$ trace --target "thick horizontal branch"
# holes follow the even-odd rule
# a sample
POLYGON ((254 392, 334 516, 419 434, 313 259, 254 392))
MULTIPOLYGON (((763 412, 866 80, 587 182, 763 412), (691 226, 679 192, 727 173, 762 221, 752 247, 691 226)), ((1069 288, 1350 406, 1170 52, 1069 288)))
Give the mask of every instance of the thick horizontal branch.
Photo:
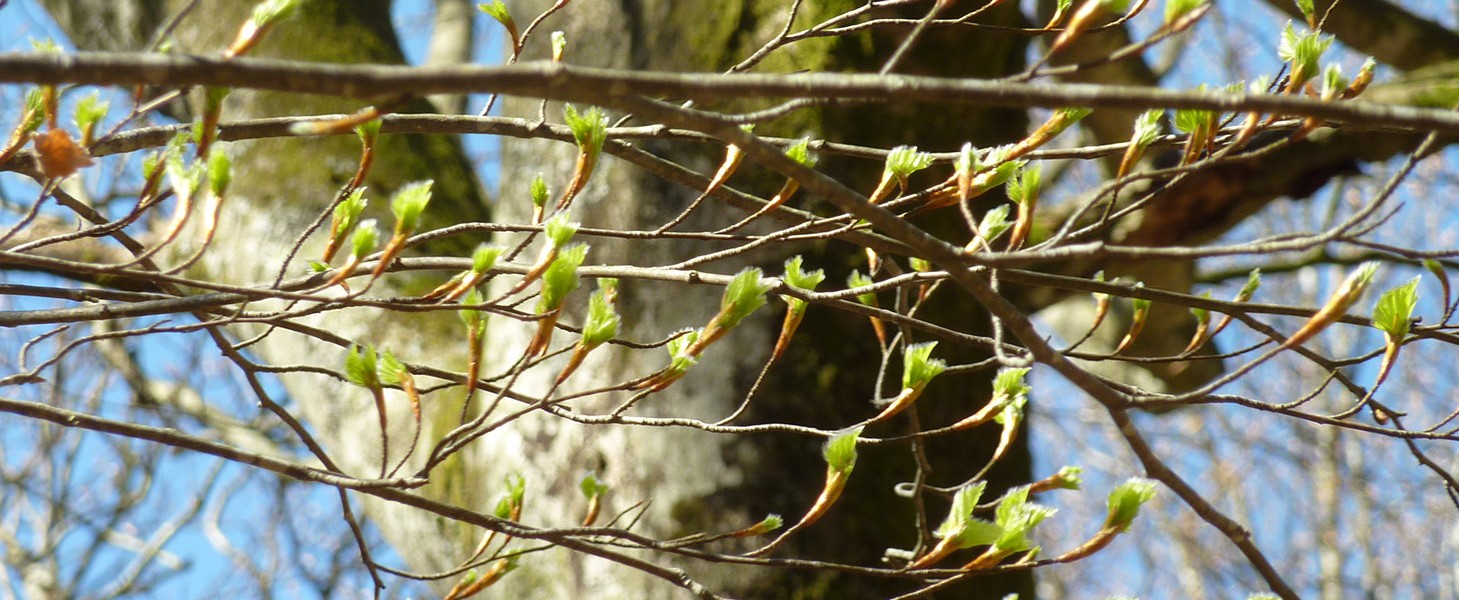
POLYGON ((1024 107, 1179 108, 1300 115, 1356 124, 1459 133, 1459 115, 1448 111, 1356 102, 1325 102, 1309 98, 1242 93, 1184 92, 1152 88, 1079 84, 1030 84, 996 80, 954 79, 892 75, 808 73, 784 75, 644 72, 583 67, 541 62, 492 67, 464 65, 433 67, 328 64, 286 61, 122 53, 81 53, 72 55, 40 54, 0 54, 0 82, 46 84, 209 86, 242 88, 372 99, 410 94, 495 93, 596 104, 633 95, 702 100, 757 98, 805 98, 894 102, 917 101, 1024 107))

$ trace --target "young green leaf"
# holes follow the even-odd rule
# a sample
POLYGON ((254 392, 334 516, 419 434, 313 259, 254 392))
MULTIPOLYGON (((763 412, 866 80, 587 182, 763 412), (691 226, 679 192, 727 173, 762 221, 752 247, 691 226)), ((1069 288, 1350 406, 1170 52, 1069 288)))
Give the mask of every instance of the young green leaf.
POLYGON ((573 237, 580 227, 579 223, 570 221, 568 213, 560 213, 545 224, 544 231, 552 246, 558 248, 564 247, 573 237))
POLYGON ((564 55, 567 42, 565 33, 561 31, 553 31, 551 35, 552 57, 552 62, 561 62, 564 55))
POLYGON ((1030 368, 1002 368, 996 375, 993 386, 993 394, 1011 400, 1027 395, 1032 389, 1025 382, 1025 377, 1030 372, 1030 368))
POLYGON ((1080 490, 1082 483, 1082 468, 1075 466, 1063 466, 1058 473, 1054 476, 1058 483, 1057 487, 1061 489, 1080 490))
POLYGON ((980 481, 959 488, 955 495, 947 517, 933 534, 936 538, 943 539, 959 535, 972 517, 974 511, 986 488, 987 481, 980 481))
POLYGON ((1322 84, 1322 89, 1319 96, 1324 100, 1331 100, 1339 98, 1348 90, 1348 80, 1343 77, 1340 65, 1336 64, 1331 64, 1323 71, 1322 84))
POLYGON ((1205 3, 1206 0, 1167 0, 1164 15, 1164 23, 1167 27, 1173 24, 1181 18, 1195 10, 1205 3))
POLYGON ((379 230, 375 219, 366 219, 357 226, 351 239, 351 245, 352 255, 358 259, 362 259, 378 246, 379 230))
POLYGON ((579 488, 585 497, 592 498, 596 496, 600 496, 608 491, 609 486, 598 479, 595 473, 589 471, 579 483, 579 488))
POLYGON ((1127 530, 1137 515, 1141 506, 1153 498, 1156 490, 1156 482, 1146 479, 1132 478, 1117 486, 1109 495, 1107 503, 1108 507, 1108 513, 1104 528, 1120 532, 1127 530))
MULTIPOLYGON (((847 284, 848 288, 859 288, 871 286, 875 282, 868 276, 863 274, 858 270, 854 270, 848 275, 847 284)), ((862 304, 868 306, 877 306, 877 301, 875 291, 857 294, 857 300, 862 304)))
POLYGON ((562 248, 553 262, 546 270, 542 278, 543 285, 537 306, 537 312, 544 313, 558 310, 562 305, 567 295, 576 289, 580 282, 578 270, 585 258, 588 248, 586 244, 578 243, 562 248))
POLYGON ((408 235, 418 227, 422 213, 431 199, 431 189, 434 181, 428 180, 407 184, 398 190, 391 201, 391 209, 396 219, 395 232, 397 236, 408 235))
POLYGON ((681 376, 697 363, 697 357, 687 351, 694 347, 700 336, 701 331, 696 329, 676 337, 668 342, 666 348, 671 358, 671 363, 667 369, 667 373, 671 377, 681 376))
POLYGON ((823 282, 825 278, 824 270, 818 269, 808 272, 802 271, 803 258, 800 254, 786 260, 784 279, 787 285, 808 292, 813 292, 819 284, 823 282))
POLYGON ((987 211, 982 218, 978 226, 978 231, 981 235, 984 242, 990 244, 1013 225, 1008 219, 1010 210, 1009 205, 1003 204, 987 211))
POLYGON ((855 465, 857 457, 856 443, 861 432, 861 428, 855 428, 837 434, 829 439, 823 447, 823 456, 831 470, 843 474, 850 474, 855 465))
POLYGON ((577 144, 582 152, 595 156, 600 153, 606 139, 606 128, 607 120, 605 114, 596 107, 592 107, 585 113, 581 113, 573 106, 569 104, 564 107, 565 120, 571 131, 577 144))
POLYGON ((588 316, 582 330, 582 342, 585 346, 594 347, 606 342, 617 335, 621 324, 621 319, 610 299, 613 292, 611 284, 605 285, 604 279, 599 279, 599 286, 590 299, 588 316))
POLYGON ((534 206, 539 208, 544 207, 548 199, 549 193, 548 187, 541 173, 538 173, 531 182, 529 186, 529 196, 534 206))
POLYGON ((811 140, 808 138, 803 138, 787 149, 785 153, 790 158, 803 166, 810 167, 814 167, 818 161, 818 157, 809 148, 811 140))
POLYGON ((1289 21, 1282 31, 1278 51, 1279 58, 1290 65, 1289 83, 1286 90, 1292 92, 1297 90, 1310 79, 1318 74, 1321 58, 1333 41, 1333 36, 1323 35, 1316 31, 1309 31, 1298 34, 1289 21))
POLYGON ((345 365, 345 377, 349 382, 359 386, 371 389, 380 387, 379 373, 377 365, 377 354, 374 348, 370 346, 363 347, 357 346, 352 346, 346 358, 345 365))
POLYGON ((409 373, 407 367, 396 357, 389 350, 385 350, 380 355, 378 366, 378 380, 385 385, 400 385, 404 375, 409 373))
POLYGON ((207 176, 211 191, 215 197, 223 197, 231 183, 232 174, 231 161, 226 152, 214 148, 208 155, 207 164, 207 176))
POLYGON ((1029 486, 1020 486, 1007 491, 996 508, 996 523, 1002 531, 998 539, 993 544, 997 551, 1005 555, 1030 550, 1030 545, 1026 537, 1033 528, 1055 513, 1057 509, 1027 502, 1029 486))
POLYGON ((1021 205, 1037 200, 1041 182, 1041 169, 1035 166, 1019 169, 1010 179, 1007 187, 1009 199, 1016 203, 1021 205))
POLYGON ((931 165, 934 159, 931 154, 919 151, 916 146, 897 146, 890 151, 887 157, 884 169, 885 174, 903 180, 913 173, 925 169, 931 165))
POLYGON ((944 360, 929 358, 938 342, 933 341, 906 346, 904 353, 904 371, 902 381, 903 389, 916 389, 924 387, 935 377, 945 371, 946 365, 944 360))
POLYGON ((1400 341, 1408 335, 1412 322, 1412 314, 1417 304, 1417 287, 1420 277, 1415 277, 1408 283, 1385 292, 1376 303, 1373 312, 1372 319, 1374 326, 1385 332, 1390 339, 1400 341))
POLYGON ((733 328, 741 321, 766 303, 765 293, 774 286, 763 280, 763 274, 759 268, 745 268, 734 277, 726 288, 723 296, 720 316, 717 320, 719 326, 725 329, 733 328))
POLYGON ((1310 28, 1316 28, 1314 0, 1295 0, 1296 5, 1308 24, 1310 28))
POLYGON ((90 145, 95 128, 105 117, 109 110, 109 103, 100 101, 98 93, 94 92, 77 101, 74 116, 74 120, 78 130, 82 135, 81 145, 85 146, 90 145))

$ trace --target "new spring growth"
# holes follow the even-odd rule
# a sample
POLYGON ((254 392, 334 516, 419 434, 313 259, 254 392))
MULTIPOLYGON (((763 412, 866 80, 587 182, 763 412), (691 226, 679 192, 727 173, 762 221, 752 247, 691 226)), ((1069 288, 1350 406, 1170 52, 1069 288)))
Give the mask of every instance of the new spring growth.
POLYGON ((946 370, 946 363, 942 360, 929 357, 936 346, 937 342, 925 342, 906 346, 904 351, 902 385, 900 393, 889 402, 882 411, 869 421, 868 424, 879 422, 897 414, 913 404, 920 396, 930 381, 946 370))
POLYGON ((726 287, 722 297, 721 308, 703 329, 699 339, 686 352, 697 357, 711 344, 720 339, 751 314, 767 303, 766 293, 775 285, 764 280, 762 271, 758 268, 744 268, 737 274, 726 287))
POLYGON ((616 293, 618 280, 614 278, 599 278, 598 287, 590 299, 588 315, 582 329, 582 333, 568 362, 556 378, 554 386, 561 385, 582 363, 588 354, 599 346, 616 337, 621 325, 621 318, 616 311, 616 293))
MULTIPOLYGON (((1141 298, 1131 298, 1133 311, 1130 324, 1125 335, 1112 353, 1117 355, 1127 350, 1140 335, 1147 320, 1151 305, 1149 300, 1141 298)), ((1137 289, 1145 287, 1142 282, 1138 282, 1133 286, 1137 289)))
MULTIPOLYGON (((1262 282, 1260 269, 1258 268, 1249 272, 1247 280, 1232 301, 1238 304, 1248 302, 1260 287, 1262 282)), ((1235 318, 1230 314, 1225 314, 1210 331, 1208 337, 1213 337, 1219 334, 1235 318)))
MULTIPOLYGON (((1341 66, 1335 64, 1329 64, 1323 71, 1321 77, 1321 87, 1317 97, 1324 101, 1337 101, 1348 91, 1348 81, 1342 74, 1341 66)), ((1299 129, 1291 135, 1293 141, 1302 139, 1324 123, 1323 119, 1315 117, 1305 117, 1299 129)))
POLYGON ((693 346, 700 337, 701 331, 696 329, 688 331, 670 340, 666 345, 666 349, 671 359, 670 364, 662 370, 640 383, 635 385, 633 389, 641 389, 647 392, 656 392, 665 389, 683 377, 691 367, 697 364, 697 356, 686 351, 693 346))
POLYGON ((1073 0, 1057 0, 1054 12, 1042 28, 1045 32, 1051 30, 1059 25, 1059 24, 1067 14, 1073 3, 1073 0))
POLYGON ((954 178, 956 182, 958 193, 959 202, 967 202, 972 196, 972 190, 973 178, 982 168, 977 151, 970 142, 966 142, 961 149, 958 157, 955 162, 955 171, 954 178))
MULTIPOLYGON (((737 146, 733 144, 727 144, 724 158, 718 170, 702 194, 706 196, 711 194, 720 187, 734 174, 744 157, 743 151, 737 146)), ((740 127, 747 133, 753 132, 754 126, 749 124, 740 127)))
POLYGON ((334 256, 343 245, 347 236, 359 224, 361 216, 369 201, 363 196, 366 188, 355 188, 334 208, 327 243, 321 259, 325 263, 332 261, 334 256))
MULTIPOLYGON (((1217 113, 1213 111, 1194 109, 1179 109, 1175 111, 1174 122, 1175 127, 1178 131, 1187 135, 1186 142, 1183 149, 1181 164, 1186 165, 1195 161, 1205 152, 1209 150, 1214 140, 1215 131, 1218 124, 1217 119, 1217 113)), ((1203 83, 1196 91, 1200 92, 1206 90, 1203 83)))
POLYGON ((341 266, 337 272, 323 287, 327 288, 342 283, 350 277, 369 254, 377 247, 380 234, 376 219, 366 219, 354 228, 354 232, 351 238, 351 253, 345 264, 341 266))
POLYGON ((1172 31, 1178 31, 1188 27, 1190 23, 1182 20, 1188 15, 1193 15, 1197 9, 1207 5, 1207 0, 1167 0, 1163 18, 1163 28, 1172 31))
MULTIPOLYGON (((926 273, 932 270, 932 266, 930 262, 925 259, 917 257, 909 257, 908 262, 913 271, 919 273, 926 273)), ((917 297, 919 302, 925 300, 931 289, 932 284, 927 282, 922 282, 918 284, 918 295, 917 297)))
POLYGON ((381 463, 380 476, 384 478, 388 465, 389 446, 388 439, 388 418, 385 405, 384 387, 385 383, 381 377, 381 365, 374 346, 352 346, 345 360, 345 377, 351 383, 367 389, 371 394, 377 409, 381 443, 381 463))
POLYGON ((1333 41, 1333 37, 1312 30, 1298 34, 1288 21, 1281 34, 1278 50, 1278 57, 1289 65, 1288 83, 1283 89, 1283 93, 1288 94, 1299 92, 1308 81, 1318 75, 1321 58, 1333 41))
MULTIPOLYGON (((1210 314, 1208 310, 1198 307, 1191 307, 1189 310, 1192 316, 1196 321, 1197 327, 1190 341, 1181 354, 1184 355, 1189 354, 1197 350, 1206 342, 1210 323, 1210 314)), ((1207 299, 1211 299, 1211 293, 1207 290, 1201 297, 1207 299)))
POLYGON ((1376 62, 1372 57, 1368 57, 1360 68, 1358 73, 1341 96, 1342 99, 1351 99, 1361 94, 1371 83, 1373 79, 1376 66, 1376 62))
POLYGON ((502 479, 506 489, 500 497, 493 511, 494 516, 501 519, 513 521, 520 521, 524 508, 525 487, 526 483, 525 477, 517 473, 509 473, 502 479))
MULTIPOLYGON (((1011 446, 1024 418, 1027 395, 1029 388, 1022 386, 1022 379, 1024 374, 1019 374, 1018 379, 1022 389, 1011 395, 1011 399, 1007 401, 994 417, 995 422, 1001 425, 999 441, 997 446, 984 471, 1004 458, 1011 446)), ((984 474, 979 472, 980 477, 984 474)))
POLYGON ((1046 144, 1071 126, 1090 114, 1093 109, 1077 107, 1056 109, 1050 117, 1033 132, 1019 142, 1004 156, 1004 160, 1014 160, 1046 144))
POLYGON ((361 155, 356 173, 348 185, 348 189, 352 191, 361 187, 373 163, 376 144, 383 122, 379 117, 361 122, 354 126, 354 130, 361 143, 361 155))
MULTIPOLYGON (((783 355, 808 309, 808 303, 802 299, 787 295, 780 296, 787 303, 787 309, 780 332, 769 360, 773 363, 783 355)), ((814 292, 817 286, 825 280, 825 273, 820 268, 806 273, 803 269, 803 257, 798 255, 786 260, 784 280, 787 285, 803 292, 814 292)))
POLYGON ((784 531, 774 540, 760 549, 749 554, 757 557, 771 551, 796 532, 813 524, 825 515, 840 497, 855 465, 857 457, 856 444, 862 429, 858 427, 837 434, 829 439, 823 447, 823 457, 827 463, 826 477, 823 488, 812 506, 795 525, 784 531))
POLYGON ((1447 321, 1447 316, 1450 310, 1451 298, 1451 285, 1446 271, 1442 263, 1437 260, 1429 258, 1422 261, 1424 268, 1432 274, 1440 282, 1443 299, 1443 305, 1446 317, 1443 321, 1447 321))
MULTIPOLYGON (((1231 141, 1230 145, 1236 148, 1244 146, 1256 133, 1262 125, 1261 112, 1247 112, 1245 120, 1235 136, 1231 141)), ((1271 82, 1269 76, 1260 76, 1246 87, 1251 94, 1264 94, 1270 91, 1271 82)))
POLYGON ((588 504, 581 526, 586 527, 591 526, 597 519, 600 509, 602 496, 609 490, 609 486, 598 479, 595 473, 590 472, 579 482, 579 488, 587 500, 588 504))
POLYGON ((169 155, 165 169, 168 181, 174 192, 175 200, 174 211, 162 237, 156 248, 161 248, 173 242, 179 234, 189 218, 193 207, 207 191, 203 187, 203 180, 206 175, 203 161, 194 161, 188 165, 179 154, 169 155))
POLYGON ((504 249, 500 246, 483 243, 477 246, 472 255, 472 266, 466 271, 457 274, 447 281, 425 295, 426 299, 439 298, 438 303, 445 303, 454 301, 462 297, 481 283, 495 266, 504 249))
POLYGON ((1090 27, 1099 19, 1107 15, 1124 13, 1129 4, 1129 0, 1083 0, 1064 29, 1051 45, 1049 55, 1054 55, 1066 48, 1075 41, 1090 27))
MULTIPOLYGON (((798 190, 799 184, 796 180, 788 178, 775 196, 761 208, 751 215, 733 225, 722 230, 717 233, 727 233, 732 232, 755 220, 782 205, 798 190)), ((801 140, 787 149, 785 153, 790 158, 805 167, 812 168, 817 164, 818 158, 810 149, 811 140, 803 137, 801 140)))
POLYGON ((1116 174, 1116 178, 1121 178, 1128 175, 1160 133, 1159 121, 1164 111, 1151 109, 1144 112, 1135 121, 1133 135, 1122 158, 1116 174))
POLYGON ((415 430, 413 437, 405 452, 396 466, 387 472, 382 471, 382 476, 393 476, 404 464, 414 452, 419 442, 422 426, 422 413, 419 393, 413 376, 405 364, 388 351, 384 351, 381 356, 379 364, 379 378, 383 385, 400 387, 411 407, 415 430))
POLYGON ((751 537, 761 535, 778 530, 784 525, 784 520, 780 515, 771 513, 763 519, 755 524, 731 533, 729 537, 740 538, 751 537))
POLYGON ((1356 303, 1369 285, 1379 265, 1376 261, 1369 261, 1361 265, 1344 280, 1320 310, 1280 346, 1278 350, 1289 349, 1303 344, 1328 326, 1344 316, 1347 310, 1356 303))
POLYGON ((931 195, 925 204, 912 211, 914 215, 945 207, 977 197, 1005 183, 1016 171, 1024 166, 1025 160, 1004 160, 1013 149, 1012 145, 999 146, 989 150, 980 162, 975 149, 966 143, 955 165, 955 173, 948 183, 956 183, 955 190, 931 195))
POLYGON ((549 195, 549 190, 542 174, 539 172, 530 183, 529 188, 529 197, 533 205, 533 209, 532 224, 540 224, 544 216, 546 203, 549 195))
POLYGON ((75 107, 74 122, 81 136, 80 146, 89 147, 93 143, 96 126, 104 119, 109 110, 109 103, 100 101, 98 93, 94 92, 80 99, 75 107))
POLYGON ((1315 7, 1314 0, 1296 0, 1295 4, 1303 16, 1307 24, 1309 29, 1316 30, 1317 26, 1315 7))
POLYGON ((27 92, 22 113, 16 126, 4 147, 0 149, 0 163, 7 161, 15 155, 31 138, 33 133, 38 130, 45 121, 45 94, 39 87, 27 92))
POLYGON ((197 132, 197 156, 204 156, 217 136, 217 130, 221 115, 224 101, 231 91, 231 88, 219 87, 206 87, 203 91, 204 100, 202 113, 197 132))
POLYGON ((932 164, 933 158, 931 154, 919 151, 916 146, 897 146, 891 150, 887 156, 882 176, 877 186, 868 199, 873 204, 879 203, 888 197, 892 189, 892 185, 896 184, 902 195, 906 192, 908 177, 915 172, 925 169, 932 164))
POLYGON ((1082 468, 1074 466, 1064 466, 1056 474, 1049 476, 1030 485, 1030 493, 1039 493, 1056 489, 1079 490, 1082 485, 1082 468))
MULTIPOLYGON (((493 515, 499 519, 514 521, 519 521, 523 512, 526 481, 524 477, 516 473, 509 473, 503 478, 506 490, 499 498, 493 510, 493 515)), ((488 533, 479 544, 469 561, 473 561, 483 555, 497 534, 495 530, 488 533)), ((511 540, 511 535, 505 535, 503 547, 511 540)))
POLYGON ((204 220, 199 233, 199 245, 203 248, 210 244, 216 232, 223 200, 230 185, 232 177, 231 160, 225 151, 215 149, 206 156, 206 176, 209 186, 209 193, 206 197, 207 205, 203 211, 204 220))
POLYGON ((1008 196, 1018 207, 1018 211, 1008 244, 1008 251, 1018 250, 1027 239, 1031 231, 1033 222, 1033 214, 1036 208, 1040 191, 1041 168, 1034 166, 1022 168, 1009 180, 1007 188, 1008 196))
POLYGON ((547 239, 539 254, 538 259, 527 271, 520 282, 509 291, 508 295, 518 293, 540 278, 555 260, 558 254, 576 234, 580 224, 570 221, 570 215, 566 212, 557 214, 544 225, 543 231, 547 239))
POLYGON ((385 246, 371 277, 378 277, 384 273, 394 259, 403 249, 407 238, 412 235, 420 223, 421 216, 431 198, 432 180, 409 183, 396 192, 391 202, 391 210, 395 217, 395 224, 392 236, 385 246))
MULTIPOLYGON (((1093 321, 1090 327, 1090 333, 1098 329, 1104 319, 1108 315, 1111 300, 1111 296, 1107 293, 1099 292, 1091 293, 1096 303, 1093 321)), ((1099 282, 1105 282, 1105 276, 1103 270, 1095 272, 1091 279, 1092 281, 1099 282)))
POLYGON ((493 561, 491 568, 485 573, 478 576, 475 570, 471 570, 449 591, 443 600, 463 600, 479 593, 495 583, 519 566, 520 555, 514 555, 493 561))
MULTIPOLYGON (((848 288, 859 288, 872 286, 875 282, 868 276, 863 274, 858 270, 854 270, 848 275, 847 284, 848 288)), ((887 338, 884 323, 878 317, 869 317, 872 327, 881 347, 885 348, 887 344, 887 338)), ((868 307, 879 308, 878 301, 875 292, 863 292, 856 295, 858 302, 868 307)))
POLYGON ((1138 515, 1141 506, 1153 498, 1156 490, 1156 482, 1146 479, 1132 478, 1119 485, 1109 494, 1107 502, 1108 510, 1106 519, 1101 529, 1090 540, 1078 547, 1054 559, 1055 562, 1070 562, 1084 558, 1105 547, 1117 536, 1127 530, 1138 515))
POLYGON ((996 538, 998 533, 997 526, 993 523, 974 517, 973 513, 986 489, 987 481, 981 481, 960 487, 955 494, 947 516, 932 535, 941 541, 924 555, 908 565, 907 569, 912 570, 930 568, 957 550, 973 546, 991 544, 996 538))
POLYGON ((1024 382, 1030 368, 1003 368, 996 375, 990 400, 980 410, 950 426, 954 430, 962 430, 980 425, 1003 414, 1004 408, 1013 404, 1023 405, 1031 388, 1024 382))
POLYGON ((505 28, 509 36, 514 49, 520 49, 521 45, 519 29, 508 9, 502 0, 494 0, 490 2, 477 3, 478 9, 492 18, 505 28))
POLYGON ((606 139, 606 117, 602 111, 594 106, 585 113, 580 113, 571 105, 565 105, 564 110, 565 120, 571 130, 579 150, 573 176, 566 190, 556 205, 556 209, 560 211, 566 209, 586 184, 594 170, 606 139))
POLYGON ((240 28, 233 42, 224 53, 224 58, 229 59, 247 53, 260 41, 275 24, 292 15, 303 0, 265 0, 256 5, 249 18, 240 28))
MULTIPOLYGON (((485 337, 487 317, 484 311, 473 309, 464 309, 457 312, 467 330, 468 354, 468 361, 466 385, 462 414, 463 423, 469 413, 470 402, 477 388, 483 350, 483 344, 485 337)), ((463 304, 470 305, 480 305, 484 300, 481 294, 475 287, 463 299, 463 304)))
POLYGON ((579 243, 569 245, 561 249, 552 263, 545 271, 542 277, 542 286, 535 312, 542 316, 537 321, 537 331, 526 352, 527 357, 536 357, 545 353, 549 345, 566 296, 576 289, 580 283, 578 270, 585 258, 588 248, 586 244, 579 243))
POLYGON ((567 42, 565 33, 561 31, 552 31, 551 38, 552 53, 551 58, 552 62, 561 62, 564 55, 567 42))
POLYGON ((1010 209, 1007 204, 997 206, 985 212, 977 227, 977 236, 964 247, 964 252, 973 253, 980 248, 990 248, 994 241, 1013 225, 1008 220, 1010 209))
MULTIPOLYGON (((1029 486, 1021 486, 1009 490, 1000 500, 995 512, 995 522, 996 534, 989 543, 978 539, 973 545, 989 544, 989 548, 981 555, 961 567, 962 570, 985 569, 996 565, 1007 557, 1017 553, 1026 553, 1025 559, 1031 559, 1039 553, 1039 548, 1031 545, 1027 537, 1034 527, 1055 513, 1056 509, 1028 502, 1029 486)), ((984 535, 995 531, 986 529, 984 535)))
POLYGON ((1375 304, 1372 315, 1373 325, 1385 333, 1385 350, 1378 374, 1363 400, 1369 398, 1386 379, 1412 326, 1413 320, 1412 316, 1417 304, 1417 287, 1420 278, 1416 277, 1404 285, 1391 289, 1383 294, 1375 304))

